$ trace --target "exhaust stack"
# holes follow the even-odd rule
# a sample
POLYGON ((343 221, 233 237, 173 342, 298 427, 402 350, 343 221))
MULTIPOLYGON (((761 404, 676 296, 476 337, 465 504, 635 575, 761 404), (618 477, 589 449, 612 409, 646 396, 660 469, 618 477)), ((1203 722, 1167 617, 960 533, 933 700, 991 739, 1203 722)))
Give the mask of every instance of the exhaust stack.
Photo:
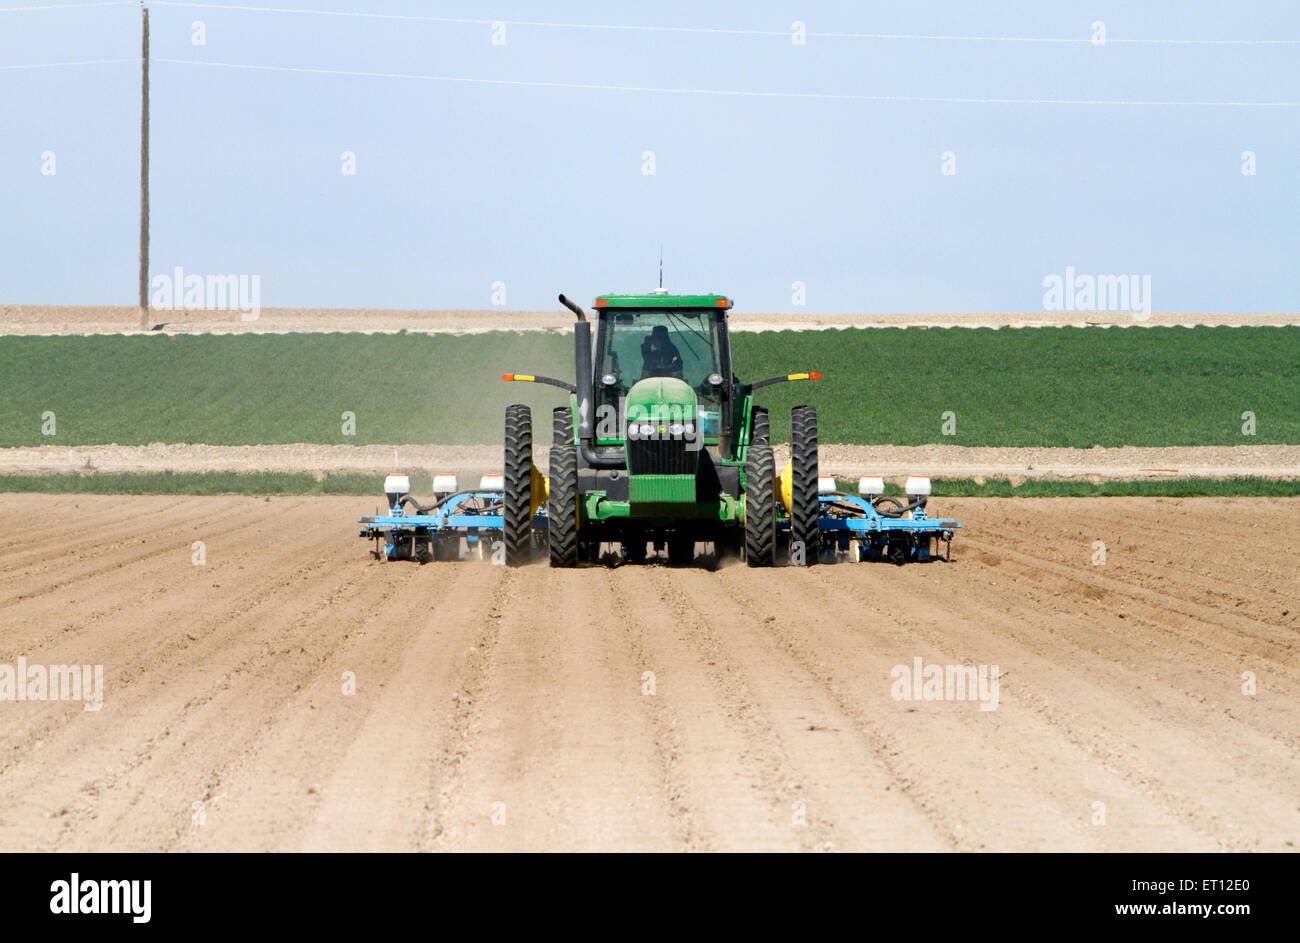
POLYGON ((625 461, 622 449, 611 449, 604 454, 596 453, 593 421, 594 399, 594 368, 591 343, 591 325, 581 308, 561 293, 558 300, 578 317, 574 337, 576 392, 578 406, 577 415, 577 436, 582 457, 590 466, 600 468, 622 468, 625 461))

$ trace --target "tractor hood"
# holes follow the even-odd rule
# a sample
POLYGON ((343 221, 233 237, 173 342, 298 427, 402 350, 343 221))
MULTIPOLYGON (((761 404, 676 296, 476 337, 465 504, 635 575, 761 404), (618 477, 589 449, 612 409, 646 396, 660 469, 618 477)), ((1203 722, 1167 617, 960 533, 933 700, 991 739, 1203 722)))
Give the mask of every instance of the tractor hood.
POLYGON ((651 505, 694 500, 695 488, 693 479, 699 460, 695 393, 685 381, 669 377, 645 378, 634 384, 627 394, 627 465, 631 478, 631 497, 633 505, 644 503, 651 505), (677 477, 672 482, 660 476, 677 477))
POLYGON ((696 397, 691 387, 682 380, 670 377, 650 377, 635 383, 627 393, 627 413, 629 421, 670 422, 684 422, 693 421, 695 417, 696 397))

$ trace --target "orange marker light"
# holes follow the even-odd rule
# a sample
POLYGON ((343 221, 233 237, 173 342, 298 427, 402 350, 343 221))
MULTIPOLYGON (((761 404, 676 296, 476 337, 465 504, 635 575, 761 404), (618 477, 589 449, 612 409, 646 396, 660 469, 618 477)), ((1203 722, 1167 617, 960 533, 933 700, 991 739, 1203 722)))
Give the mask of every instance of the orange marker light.
POLYGON ((501 378, 505 382, 510 382, 514 380, 514 374, 507 373, 503 373, 501 378))
POLYGON ((815 371, 809 373, 809 378, 813 380, 821 380, 822 376, 821 372, 815 371))

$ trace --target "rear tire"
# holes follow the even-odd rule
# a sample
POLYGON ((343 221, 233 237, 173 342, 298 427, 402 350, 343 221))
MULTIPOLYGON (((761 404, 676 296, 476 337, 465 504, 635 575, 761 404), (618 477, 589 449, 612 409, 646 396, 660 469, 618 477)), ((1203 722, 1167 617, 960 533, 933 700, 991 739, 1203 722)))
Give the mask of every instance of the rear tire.
POLYGON ((553 438, 552 445, 573 445, 573 438, 572 412, 569 406, 562 406, 553 408, 553 438))
POLYGON ((767 407, 753 406, 751 410, 751 420, 750 445, 770 445, 770 419, 767 407))
POLYGON ((773 565, 775 553, 774 461, 771 447, 767 445, 750 447, 746 467, 746 482, 744 498, 745 520, 745 556, 747 565, 754 567, 773 565))
POLYGON ((516 403, 507 407, 505 419, 504 490, 503 522, 506 565, 517 566, 527 563, 531 554, 533 509, 532 504, 532 425, 530 408, 516 403))
POLYGON ((549 560, 552 567, 572 568, 578 563, 577 450, 573 445, 553 445, 550 452, 549 475, 549 494, 547 510, 549 560))
POLYGON ((791 513, 791 562, 800 565, 810 566, 818 562, 820 546, 818 483, 818 436, 816 410, 813 406, 801 405, 792 410, 790 443, 792 464, 791 513), (794 552, 801 544, 803 548, 802 561, 794 552))

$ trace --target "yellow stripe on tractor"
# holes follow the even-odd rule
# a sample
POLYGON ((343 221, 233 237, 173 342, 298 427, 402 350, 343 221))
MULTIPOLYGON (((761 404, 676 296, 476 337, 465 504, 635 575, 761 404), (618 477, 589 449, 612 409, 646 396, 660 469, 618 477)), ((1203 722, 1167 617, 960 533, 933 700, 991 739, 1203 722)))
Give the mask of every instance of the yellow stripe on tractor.
POLYGON ((786 465, 775 480, 777 498, 782 507, 789 513, 792 506, 792 459, 786 465))
POLYGON ((543 476, 537 466, 531 465, 530 470, 531 495, 532 507, 535 509, 548 503, 549 497, 549 477, 543 476))

